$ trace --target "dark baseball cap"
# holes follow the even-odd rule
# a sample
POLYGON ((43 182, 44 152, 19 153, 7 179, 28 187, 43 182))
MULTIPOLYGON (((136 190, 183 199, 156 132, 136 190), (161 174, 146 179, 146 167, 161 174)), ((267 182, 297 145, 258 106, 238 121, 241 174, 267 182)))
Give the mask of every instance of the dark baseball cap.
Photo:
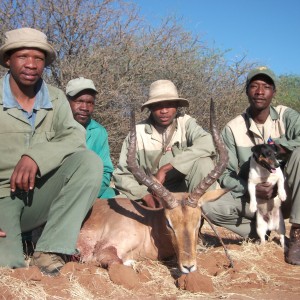
POLYGON ((274 86, 276 85, 276 76, 272 70, 265 66, 260 66, 250 71, 247 76, 246 86, 250 85, 249 84, 255 76, 260 75, 265 75, 269 77, 273 82, 274 86))

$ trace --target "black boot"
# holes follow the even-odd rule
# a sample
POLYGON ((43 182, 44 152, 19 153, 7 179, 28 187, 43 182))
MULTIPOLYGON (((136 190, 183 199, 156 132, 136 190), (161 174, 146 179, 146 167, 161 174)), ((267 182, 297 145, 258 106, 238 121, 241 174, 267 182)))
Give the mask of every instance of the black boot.
POLYGON ((296 265, 300 265, 300 228, 294 227, 292 225, 290 233, 290 238, 289 247, 288 251, 286 255, 286 262, 290 264, 296 265))

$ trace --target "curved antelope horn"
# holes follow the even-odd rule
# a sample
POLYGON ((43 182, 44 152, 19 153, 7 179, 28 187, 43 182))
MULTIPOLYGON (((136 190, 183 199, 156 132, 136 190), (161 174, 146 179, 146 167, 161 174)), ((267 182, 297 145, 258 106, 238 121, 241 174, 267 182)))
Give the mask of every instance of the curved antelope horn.
POLYGON ((191 193, 187 200, 187 203, 189 206, 196 207, 200 198, 206 191, 222 174, 226 168, 228 163, 228 159, 229 159, 227 150, 224 143, 221 138, 218 130, 216 124, 215 112, 213 99, 211 99, 210 106, 210 127, 215 145, 219 154, 219 158, 218 162, 213 170, 199 183, 191 193))
POLYGON ((138 181, 146 186, 158 196, 164 203, 166 207, 173 208, 179 205, 172 193, 167 190, 164 186, 154 180, 149 176, 146 175, 142 168, 139 167, 136 161, 136 140, 137 140, 136 136, 135 115, 133 108, 131 111, 130 128, 129 146, 127 158, 128 169, 129 169, 137 180, 138 181))

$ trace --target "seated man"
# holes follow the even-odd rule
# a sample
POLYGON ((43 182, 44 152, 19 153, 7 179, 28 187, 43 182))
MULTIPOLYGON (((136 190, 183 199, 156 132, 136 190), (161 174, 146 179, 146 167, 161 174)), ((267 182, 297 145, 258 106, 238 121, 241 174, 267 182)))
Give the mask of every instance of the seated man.
MULTIPOLYGON (((212 222, 229 229, 243 237, 255 237, 256 233, 255 226, 255 215, 249 211, 249 197, 247 184, 249 171, 249 159, 252 154, 251 149, 254 145, 265 143, 271 138, 280 148, 280 155, 285 165, 286 187, 288 198, 282 205, 284 216, 290 218, 291 227, 289 251, 286 257, 287 263, 300 265, 300 171, 300 116, 298 112, 290 108, 280 105, 276 107, 271 106, 271 102, 276 92, 276 79, 274 73, 266 67, 260 67, 249 72, 246 83, 246 92, 250 105, 246 111, 228 123, 222 132, 222 136, 229 153, 229 163, 227 169, 219 180, 221 187, 232 189, 230 197, 220 199, 214 202, 207 203, 202 207, 212 222)), ((262 183, 256 185, 256 194, 258 198, 270 199, 276 195, 277 189, 272 187, 270 183, 262 183)))
MULTIPOLYGON (((137 135, 137 160, 139 164, 145 171, 149 170, 156 178, 163 185, 172 192, 191 192, 194 188, 211 170, 214 167, 212 158, 216 155, 211 135, 198 125, 195 119, 188 115, 179 113, 178 107, 187 107, 189 104, 188 100, 178 97, 178 93, 174 84, 168 80, 159 80, 152 83, 150 87, 149 100, 142 105, 142 110, 147 107, 150 112, 149 117, 145 120, 136 125, 137 135)), ((146 205, 150 207, 156 207, 159 205, 155 198, 148 191, 147 187, 139 184, 128 169, 126 161, 128 149, 128 140, 129 136, 127 136, 123 144, 117 168, 113 174, 115 184, 120 193, 125 194, 130 200, 140 200, 146 205)))
POLYGON ((92 80, 79 77, 68 82, 66 89, 66 94, 75 120, 83 126, 86 130, 86 138, 87 148, 93 151, 102 159, 103 165, 103 175, 101 174, 102 170, 99 167, 99 176, 102 176, 101 188, 98 195, 98 198, 113 198, 116 194, 114 189, 110 187, 110 182, 113 170, 113 165, 110 157, 110 153, 108 141, 108 135, 106 129, 101 125, 91 118, 94 108, 97 91, 92 80))
POLYGON ((6 32, 5 37, 5 43, 0 49, 0 64, 10 70, 0 81, 0 132, 1 138, 0 151, 0 266, 15 268, 26 266, 24 259, 21 234, 32 230, 44 224, 44 230, 38 241, 29 265, 38 266, 43 273, 51 275, 56 275, 65 263, 65 256, 77 254, 76 245, 79 232, 83 221, 98 195, 101 178, 99 171, 102 167, 102 161, 92 152, 85 148, 85 133, 83 129, 74 119, 69 105, 63 91, 46 84, 41 77, 45 67, 51 64, 55 59, 56 55, 52 46, 48 43, 47 38, 42 32, 31 28, 22 28, 6 32))

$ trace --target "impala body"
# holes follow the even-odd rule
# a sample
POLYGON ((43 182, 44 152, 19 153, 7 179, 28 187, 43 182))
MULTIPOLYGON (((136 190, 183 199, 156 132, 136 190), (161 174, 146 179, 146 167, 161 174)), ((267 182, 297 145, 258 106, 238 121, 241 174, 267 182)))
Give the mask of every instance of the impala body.
POLYGON ((211 105, 211 125, 213 137, 220 156, 218 164, 199 184, 192 193, 171 193, 159 183, 144 173, 136 163, 136 138, 134 116, 131 121, 130 147, 127 161, 132 173, 140 183, 145 184, 160 200, 163 208, 155 209, 145 207, 134 201, 119 198, 104 200, 97 200, 90 214, 82 227, 77 244, 83 262, 91 262, 106 267, 114 263, 130 264, 133 260, 150 259, 163 259, 176 254, 179 268, 184 273, 194 272, 197 268, 196 257, 196 247, 201 219, 201 205, 208 201, 214 201, 227 192, 227 190, 207 190, 217 179, 222 173, 226 167, 228 159, 227 152, 216 129, 214 120, 213 105, 211 105))
POLYGON ((163 209, 153 210, 143 207, 136 202, 128 199, 117 199, 103 200, 97 199, 92 211, 91 215, 85 223, 80 233, 78 244, 81 255, 82 261, 95 261, 105 266, 111 264, 113 257, 117 261, 128 262, 145 258, 156 259, 161 259, 174 254, 170 234, 166 227, 166 223, 163 209), (109 251, 112 255, 107 255, 109 251))

